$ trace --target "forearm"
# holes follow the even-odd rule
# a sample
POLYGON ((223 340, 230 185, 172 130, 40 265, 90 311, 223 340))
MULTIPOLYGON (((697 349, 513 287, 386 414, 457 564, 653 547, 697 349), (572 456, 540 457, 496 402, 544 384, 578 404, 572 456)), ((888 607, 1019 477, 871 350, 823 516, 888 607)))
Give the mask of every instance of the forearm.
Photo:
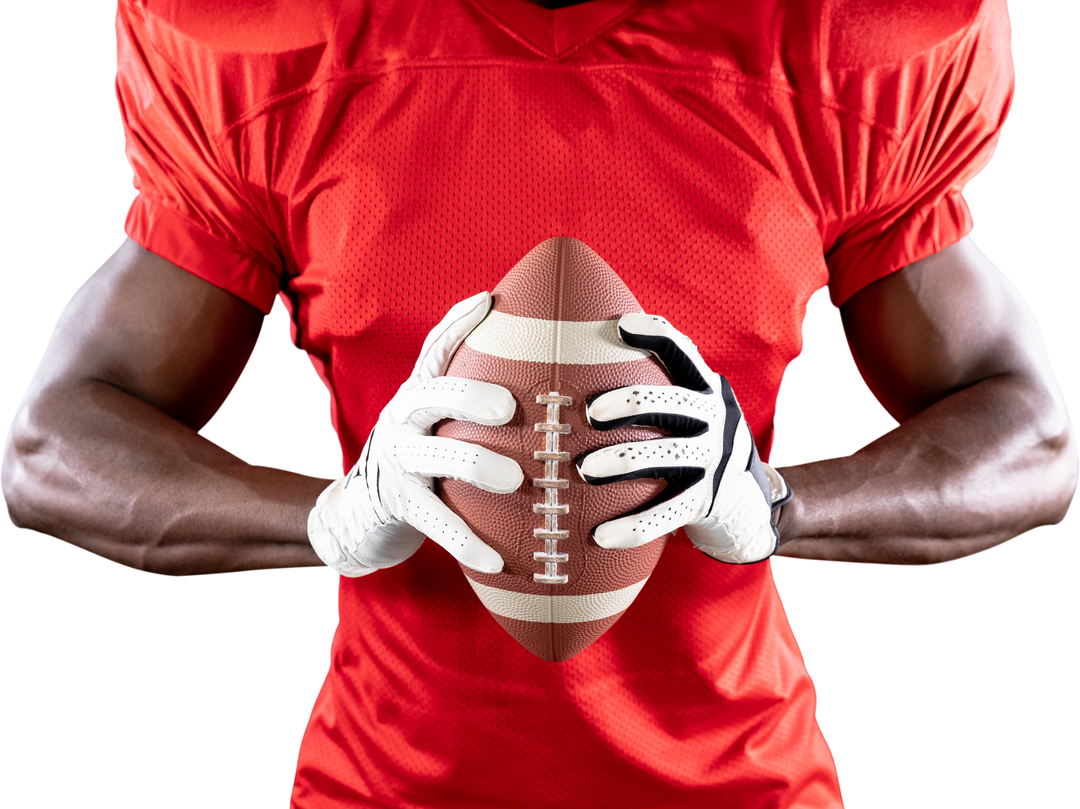
POLYGON ((852 456, 782 469, 796 496, 780 513, 781 555, 805 558, 902 564, 942 562, 981 551, 1039 525, 1057 522, 1064 516, 1076 485, 1076 452, 1065 408, 1056 397, 1025 378, 1007 375, 990 378, 939 401, 852 456))
POLYGON ((42 391, 29 398, 14 423, 5 453, 3 472, 4 494, 13 520, 19 525, 51 534, 107 558, 138 569, 175 575, 322 564, 307 541, 306 516, 328 481, 246 464, 150 405, 106 383, 88 380, 42 391))

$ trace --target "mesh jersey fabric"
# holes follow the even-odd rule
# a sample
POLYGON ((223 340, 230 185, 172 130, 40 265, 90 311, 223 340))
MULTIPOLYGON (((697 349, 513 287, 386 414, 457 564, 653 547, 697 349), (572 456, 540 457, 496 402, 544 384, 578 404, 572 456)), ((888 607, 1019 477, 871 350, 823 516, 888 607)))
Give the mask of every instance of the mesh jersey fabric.
MULTIPOLYGON (((826 283, 838 305, 868 284, 957 240, 972 226, 960 191, 991 155, 1013 91, 1004 0, 969 0, 944 7, 930 0, 773 0, 744 4, 697 0, 597 0, 551 12, 521 0, 426 0, 329 2, 120 0, 118 93, 137 189, 126 230, 141 245, 266 311, 279 294, 291 311, 295 344, 307 351, 329 389, 345 467, 352 465, 381 408, 407 375, 426 332, 455 301, 489 288, 535 244, 558 234, 580 238, 613 266, 648 311, 663 315, 694 339, 707 362, 730 379, 766 458, 780 376, 799 351, 805 301, 826 283)), ((515 644, 477 602, 453 560, 430 542, 405 564, 358 580, 342 579, 331 667, 302 743, 293 806, 615 806, 836 807, 841 802, 831 757, 814 720, 814 693, 765 563, 733 568, 704 558, 680 534, 669 546, 636 603, 606 635, 568 663, 546 664, 515 644)))

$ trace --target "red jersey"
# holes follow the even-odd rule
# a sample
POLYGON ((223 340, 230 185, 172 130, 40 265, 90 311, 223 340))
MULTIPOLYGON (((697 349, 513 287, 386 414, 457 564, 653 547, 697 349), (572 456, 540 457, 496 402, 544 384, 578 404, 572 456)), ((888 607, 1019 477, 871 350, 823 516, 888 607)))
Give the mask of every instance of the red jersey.
MULTIPOLYGON (((771 0, 732 4, 713 0, 597 0, 551 12, 522 0, 426 0, 329 2, 120 0, 118 91, 139 195, 128 216, 127 233, 143 246, 266 311, 280 294, 292 314, 295 343, 308 352, 329 389, 346 468, 354 462, 380 410, 406 376, 427 332, 453 303, 494 284, 529 249, 551 236, 576 236, 606 258, 648 311, 662 314, 694 340, 707 361, 732 382, 762 451, 771 443, 774 406, 783 368, 799 353, 805 301, 826 283, 838 305, 866 285, 959 239, 972 226, 961 188, 989 158, 1012 93, 1004 0, 942 4, 929 0, 771 0)), ((293 800, 296 807, 358 806, 835 807, 841 804, 831 757, 814 720, 814 693, 765 563, 737 568, 708 560, 680 536, 671 542, 634 606, 596 643, 565 664, 541 662, 511 639, 477 601, 453 559, 429 542, 408 563, 340 585, 340 619, 329 672, 303 740, 293 800)))

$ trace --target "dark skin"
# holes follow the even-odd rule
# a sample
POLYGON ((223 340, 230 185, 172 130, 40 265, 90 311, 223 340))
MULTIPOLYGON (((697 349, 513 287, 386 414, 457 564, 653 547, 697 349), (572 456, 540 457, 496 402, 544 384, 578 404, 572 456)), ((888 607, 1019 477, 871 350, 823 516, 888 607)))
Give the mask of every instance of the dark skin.
POLYGON ((797 496, 780 513, 781 555, 804 558, 906 564, 936 563, 980 552, 1039 525, 1055 523, 1064 518, 1077 484, 1077 454, 1067 411, 1049 363, 1037 324, 1014 288, 970 239, 966 239, 867 287, 841 306, 842 321, 857 367, 872 392, 900 425, 852 456, 782 469, 797 496))
MULTIPOLYGON (((321 564, 306 539, 306 516, 328 481, 244 463, 197 434, 224 400, 251 353, 263 320, 259 310, 127 241, 83 287, 65 311, 10 431, 3 461, 3 491, 14 523, 50 534, 129 566, 171 575, 321 564)), ((1061 520, 1076 487, 1077 463, 1071 428, 1036 325, 1012 288, 968 239, 865 288, 840 309, 857 364, 871 389, 901 426, 852 456, 782 470, 797 495, 778 515, 782 556, 910 564, 944 561, 986 549, 1035 526, 1061 520)), ((531 0, 547 9, 575 5, 583 0, 531 0)))
MULTIPOLYGON (((289 788, 298 745, 300 729, 328 665, 324 658, 336 620, 336 602, 329 596, 309 603, 306 590, 292 591, 291 586, 314 583, 325 589, 338 578, 325 568, 166 580, 160 576, 120 567, 28 529, 10 537, 8 567, 12 577, 26 577, 40 597, 26 600, 27 608, 13 602, 8 624, 13 641, 25 637, 27 642, 11 645, 20 652, 9 656, 10 686, 35 680, 57 686, 65 677, 49 677, 49 668, 56 669, 74 681, 59 705, 47 705, 26 721, 15 711, 9 711, 12 730, 51 724, 50 715, 70 730, 68 743, 56 743, 53 754, 72 752, 103 776, 88 783, 105 785, 118 764, 140 789, 116 788, 113 805, 154 803, 142 797, 153 792, 147 772, 163 781, 181 768, 198 773, 206 761, 228 761, 228 755, 209 759, 208 754, 219 754, 221 745, 207 745, 208 755, 182 757, 185 743, 190 750, 204 746, 185 732, 191 724, 216 730, 215 736, 230 735, 244 747, 254 746, 262 757, 275 761, 273 748, 284 746, 292 759, 283 763, 279 793, 289 788), (85 600, 71 600, 67 582, 84 575, 101 583, 100 575, 110 569, 116 586, 143 584, 161 597, 136 590, 134 600, 125 588, 122 599, 94 598, 91 590, 85 600), (86 725, 101 724, 103 740, 112 741, 117 732, 144 737, 141 747, 154 747, 161 751, 152 759, 166 762, 178 749, 180 765, 147 766, 148 756, 139 756, 140 745, 120 741, 94 749, 93 734, 83 732, 86 725), (273 621, 273 631, 266 629, 265 603, 283 603, 291 613, 299 595, 304 596, 304 612, 321 620, 304 619, 308 631, 290 631, 289 621, 273 621), (324 650, 315 649, 316 664, 303 668, 278 666, 283 653, 267 640, 284 639, 289 660, 297 658, 295 637, 314 635, 324 650), (248 681, 268 683, 292 693, 305 692, 297 699, 274 700, 273 691, 263 688, 246 695, 247 685, 235 685, 238 672, 248 681), (241 668, 236 656, 221 655, 221 649, 239 648, 247 659, 271 664, 263 667, 276 670, 263 677, 254 665, 241 668), (123 650, 144 647, 143 665, 132 666, 123 656, 123 650), (230 627, 230 636, 222 640, 202 629, 205 625, 230 627), (44 651, 50 646, 68 647, 69 671, 64 673, 64 655, 44 651), (226 598, 223 589, 231 593, 250 591, 251 601, 226 598), (41 575, 31 569, 61 565, 55 574, 41 575), (283 733, 288 737, 283 744, 259 744, 283 733), (78 745, 91 742, 86 755, 78 756, 78 745), (263 721, 262 715, 284 717, 290 721, 263 721), (258 738, 248 742, 243 737, 252 735, 248 728, 255 728, 258 738), (145 616, 141 621, 126 620, 128 613, 145 616), (197 665, 179 665, 184 658, 195 661, 197 665), (127 689, 113 685, 127 681, 133 684, 127 689), (154 705, 174 704, 172 712, 154 705), (251 624, 253 632, 243 632, 243 623, 251 624), (76 620, 64 619, 64 613, 75 613, 76 620), (42 604, 46 610, 33 612, 35 604, 42 604), (277 599, 267 589, 280 589, 277 599), (24 568, 22 574, 12 570, 13 565, 24 568), (183 740, 180 744, 169 743, 173 737, 183 740), (153 728, 169 728, 160 734, 153 728)), ((1059 628, 1073 598, 1049 596, 1052 589, 1038 573, 1055 565, 1056 548, 1066 552, 1068 520, 1056 528, 1043 528, 985 554, 940 567, 909 569, 887 568, 780 560, 774 566, 796 636, 805 647, 806 665, 817 684, 819 722, 834 752, 847 798, 858 789, 858 773, 852 777, 853 785, 844 784, 843 776, 861 768, 861 759, 850 750, 886 744, 893 735, 905 741, 919 735, 936 737, 939 743, 907 756, 894 744, 889 751, 892 755, 877 755, 892 762, 868 771, 881 776, 880 783, 888 783, 892 768, 905 774, 928 762, 932 773, 904 779, 922 784, 924 793, 938 789, 932 785, 953 782, 949 795, 962 792, 955 783, 982 776, 1005 783, 1005 792, 1011 784, 992 775, 997 766, 1039 774, 1038 779, 1052 784, 1061 777, 1039 771, 1040 758, 1053 760, 1054 748, 1061 749, 1043 723, 1027 720, 1044 712, 1058 716, 1069 711, 1066 700, 1046 698, 1033 706, 1030 700, 1016 699, 1011 695, 1025 690, 1023 679, 1038 681, 1040 669, 1068 668, 1068 654, 1054 652, 1053 634, 1036 630, 1045 619, 1052 630, 1059 628), (1016 559, 1022 551, 1027 571, 1015 571, 1022 581, 1011 585, 1003 578, 993 589, 943 596, 948 584, 964 578, 964 571, 996 571, 1003 560, 1016 559), (798 599, 800 582, 813 577, 821 588, 822 574, 833 587, 832 596, 798 599), (853 681, 872 681, 880 679, 889 690, 866 688, 867 701, 860 704, 848 689, 853 681), (948 754, 950 745, 976 750, 982 757, 982 768, 970 764, 971 756, 948 754), (1025 635, 1051 643, 1040 653, 1037 642, 1016 642, 1024 633, 1015 627, 1029 624, 1037 627, 1025 635), (908 681, 921 700, 928 693, 932 711, 904 694, 903 681, 908 681), (866 592, 866 582, 878 582, 890 571, 899 577, 887 576, 881 591, 866 592), (847 663, 840 667, 830 652, 848 646, 847 663), (999 717, 980 722, 980 702, 999 717), (1022 665, 997 669, 995 664, 1021 661, 1022 665), (889 612, 905 614, 904 621, 892 621, 889 612), (934 605, 934 615, 919 611, 920 606, 934 605), (880 636, 891 636, 893 646, 881 644, 880 636), (837 638, 836 642, 817 642, 815 631, 827 640, 837 638), (833 675, 835 668, 845 670, 848 676, 833 675), (863 717, 859 723, 844 720, 850 716, 863 717), (864 730, 867 735, 861 743, 854 741, 864 730), (894 725, 889 732, 878 732, 882 726, 894 725), (824 634, 813 625, 828 627, 824 634), (892 702, 892 710, 878 708, 892 702), (896 598, 879 598, 888 592, 896 598), (944 695, 939 701, 932 700, 933 695, 944 695), (914 618, 908 609, 915 603, 914 618), (845 734, 846 725, 856 729, 845 734), (838 705, 844 709, 836 719, 838 705), (874 692, 881 702, 875 706, 874 692), (887 584, 898 585, 887 591, 887 584)), ((249 456, 211 424, 206 433, 243 459, 329 478, 340 471, 340 465, 296 466, 273 453, 273 445, 266 456, 249 456)), ((1063 385, 1068 385, 1068 344, 1055 343, 1050 334, 1053 324, 1042 308, 1036 311, 1056 359, 1054 365, 1063 385)), ((974 235, 979 245, 1016 280, 1032 268, 1024 262, 1006 260, 979 231, 974 235)), ((73 293, 96 268, 91 265, 108 257, 107 249, 93 257, 92 262, 78 261, 79 281, 63 281, 67 292, 73 293)), ((21 269, 46 277, 56 265, 48 248, 38 253, 39 266, 21 269)), ((243 781, 262 776, 267 768, 255 769, 238 755, 234 769, 243 781)), ((22 341, 21 353, 42 358, 47 334, 38 339, 22 341)), ((796 460, 820 460, 839 453, 835 444, 826 443, 820 453, 800 455, 796 460)), ((21 390, 31 373, 28 365, 25 371, 9 373, 9 384, 21 390)), ((272 319, 263 327, 273 331, 262 340, 272 337, 282 342, 288 338, 278 330, 282 322, 272 319)), ((53 687, 30 692, 21 700, 39 704, 53 687)), ((842 451, 847 454, 889 427, 884 426, 857 444, 845 443, 842 451)), ((289 442, 291 437, 281 432, 266 436, 272 444, 289 442)), ((325 419, 327 414, 317 407, 299 418, 325 419)), ((775 458, 793 436, 782 430, 775 458)), ((234 407, 245 383, 241 381, 238 389, 228 395, 234 407)), ((58 304, 54 314, 42 326, 54 325, 62 307, 58 304)), ((1036 301, 1029 285, 1021 288, 1034 307, 1036 301)), ((259 358, 257 352, 245 373, 251 375, 259 358)), ((698 556, 695 560, 707 570, 712 561, 698 556)), ((17 401, 12 397, 8 424, 9 430, 17 401)), ((313 373, 306 384, 322 386, 313 373)), ((456 573, 456 566, 446 557, 447 570, 456 573)), ((999 163, 1009 157, 1001 147, 998 156, 999 163)), ((33 735, 26 735, 23 747, 35 741, 33 735)), ((1073 408, 1077 403, 1066 388, 1066 395, 1073 408)), ((305 366, 307 361, 300 355, 292 359, 305 366)), ((204 774, 186 780, 208 781, 204 774)), ((788 406, 799 406, 797 401, 788 399, 788 406)), ((913 787, 905 791, 915 794, 921 790, 913 787)), ((1007 794, 1022 794, 1018 787, 1007 794)), ((294 546, 307 553, 305 544, 294 546)), ((974 792, 994 794, 985 788, 974 792)), ((11 475, 9 465, 3 480, 11 475)), ((48 791, 47 781, 39 791, 48 791)), ((220 776, 211 769, 209 777, 220 776)), ((1034 70, 1027 64, 1028 77, 1034 70)), ((1039 239, 1036 230, 1029 236, 1039 239)), ((1058 675, 1057 684, 1066 682, 1058 675)), ((1073 526, 1078 515, 1071 515, 1073 526)), ((375 584, 374 580, 356 585, 375 584)))
MULTIPOLYGON (((255 345, 263 315, 253 307, 127 240, 78 293, 64 312, 10 431, 3 462, 3 489, 13 521, 138 569, 174 575, 320 565, 306 535, 306 516, 329 481, 247 464, 197 434, 228 395, 255 345)), ((1015 291, 968 239, 868 286, 841 307, 843 321, 858 366, 869 387, 901 425, 852 456, 782 469, 797 496, 780 512, 781 556, 907 564, 939 562, 972 554, 1064 516, 1077 483, 1077 458, 1069 420, 1035 323, 1015 291)))

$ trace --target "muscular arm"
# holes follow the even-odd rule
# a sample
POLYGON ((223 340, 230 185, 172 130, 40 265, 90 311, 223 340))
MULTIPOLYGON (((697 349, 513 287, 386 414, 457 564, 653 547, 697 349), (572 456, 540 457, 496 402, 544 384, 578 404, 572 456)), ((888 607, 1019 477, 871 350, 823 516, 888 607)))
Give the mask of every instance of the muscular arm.
POLYGON ((1009 283, 968 238, 871 285, 841 306, 841 315, 856 363, 869 387, 900 425, 852 456, 782 469, 796 496, 780 513, 781 555, 806 558, 908 564, 940 562, 981 551, 1039 525, 1057 522, 1064 516, 1076 486, 1077 457, 1068 416, 1032 316, 1009 283))
POLYGON ((107 558, 140 569, 171 575, 322 564, 307 541, 306 516, 328 481, 246 464, 198 435, 233 386, 251 352, 263 321, 260 311, 127 240, 75 296, 62 316, 10 431, 3 461, 3 490, 12 519, 19 525, 54 535, 107 558))

